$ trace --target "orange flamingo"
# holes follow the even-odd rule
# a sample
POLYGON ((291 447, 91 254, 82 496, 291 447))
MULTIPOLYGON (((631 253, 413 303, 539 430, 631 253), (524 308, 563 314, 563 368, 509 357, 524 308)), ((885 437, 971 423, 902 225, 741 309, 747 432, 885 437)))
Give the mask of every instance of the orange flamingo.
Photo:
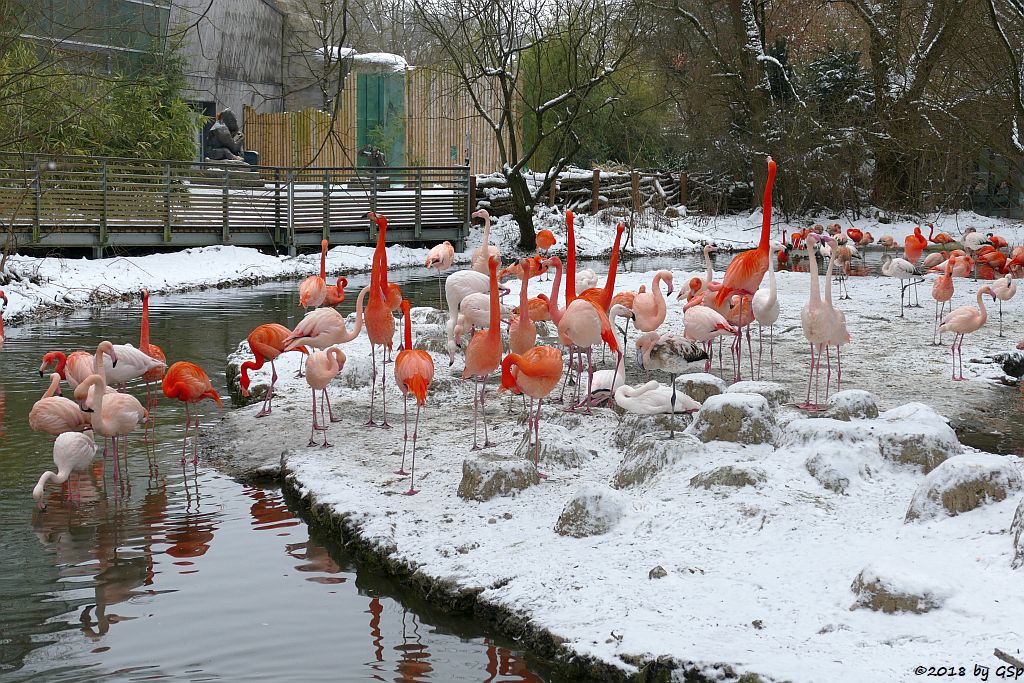
POLYGON ((29 427, 34 431, 56 436, 66 432, 75 431, 81 431, 90 427, 90 414, 81 410, 78 404, 71 400, 60 396, 60 383, 61 379, 59 373, 52 373, 50 385, 41 398, 33 404, 28 416, 29 427))
POLYGON ((325 448, 331 446, 327 440, 328 424, 317 424, 317 391, 321 393, 320 415, 322 423, 324 421, 323 406, 327 404, 331 423, 341 419, 333 416, 326 388, 342 369, 346 361, 345 355, 337 346, 333 346, 324 351, 317 351, 309 355, 307 362, 306 380, 311 389, 312 397, 312 426, 308 446, 314 446, 316 442, 313 437, 316 431, 323 431, 325 440, 321 446, 325 448))
POLYGON ((914 233, 906 237, 904 241, 904 259, 914 265, 916 265, 929 241, 923 235, 919 226, 914 228, 914 233))
POLYGON ((536 244, 539 251, 547 252, 549 250, 556 244, 556 239, 551 230, 543 229, 536 234, 536 244))
POLYGON ((142 380, 146 383, 147 393, 147 406, 151 415, 158 403, 152 392, 152 382, 160 382, 165 374, 166 366, 166 354, 158 345, 150 343, 149 310, 149 293, 148 289, 142 289, 142 316, 141 321, 139 350, 153 359, 164 364, 146 371, 142 376, 142 380))
MULTIPOLYGON (((260 370, 269 359, 272 371, 271 383, 265 394, 262 408, 256 416, 258 418, 271 414, 274 389, 278 376, 276 372, 275 360, 286 350, 287 341, 291 336, 292 332, 281 324, 272 323, 258 326, 247 337, 248 344, 254 356, 254 360, 244 362, 241 367, 240 385, 243 397, 248 397, 251 380, 248 373, 252 370, 260 370)), ((289 350, 294 350, 307 355, 309 351, 303 346, 299 345, 289 350)))
MULTIPOLYGON (((386 245, 386 233, 388 226, 388 220, 384 215, 369 211, 365 216, 374 221, 378 228, 378 242, 375 250, 373 266, 379 269, 380 283, 380 288, 390 314, 399 310, 402 299, 402 294, 398 284, 388 282, 388 267, 386 245)), ((390 363, 390 345, 387 349, 385 363, 390 363)))
POLYGON ((1008 248, 1008 241, 1004 238, 997 236, 992 233, 987 233, 986 236, 991 244, 998 249, 1008 248))
POLYGON ((310 276, 306 278, 300 283, 299 292, 299 305, 306 309, 318 307, 323 304, 327 295, 326 274, 325 264, 328 247, 328 240, 321 240, 321 267, 319 276, 310 276))
POLYGON ((347 277, 338 277, 334 287, 327 287, 326 294, 324 301, 324 306, 335 307, 344 302, 346 298, 345 289, 348 285, 347 277))
MULTIPOLYGON (((621 238, 625 231, 625 226, 620 222, 616 228, 616 234, 610 259, 609 270, 604 288, 590 288, 580 293, 577 297, 586 299, 606 312, 610 308, 614 290, 619 258, 621 238)), ((669 290, 671 294, 671 284, 669 290)))
POLYGON ((93 357, 90 353, 79 350, 67 355, 61 352, 49 352, 44 355, 39 370, 39 374, 42 378, 46 370, 50 365, 57 363, 54 371, 74 389, 93 372, 93 357))
MULTIPOLYGON (((377 370, 375 350, 379 344, 383 351, 391 351, 395 329, 394 319, 385 297, 384 290, 381 285, 382 271, 386 267, 383 260, 376 259, 371 274, 371 282, 369 290, 369 299, 365 312, 364 320, 371 346, 372 362, 371 398, 369 418, 364 426, 378 426, 373 419, 373 410, 375 398, 377 370)), ((383 419, 379 426, 388 430, 391 426, 387 423, 385 381, 383 369, 381 375, 383 419)), ((382 351, 382 362, 384 354, 382 351)))
POLYGON ((934 223, 929 223, 930 232, 927 240, 933 243, 943 245, 956 242, 956 240, 946 233, 941 232, 933 235, 935 228, 934 223))
POLYGON ((945 268, 944 273, 937 278, 933 284, 932 295, 936 305, 933 328, 933 345, 941 345, 941 334, 937 333, 940 321, 943 317, 943 311, 950 302, 954 293, 954 288, 952 276, 952 270, 958 257, 953 256, 944 263, 945 268))
POLYGON ((850 240, 857 244, 863 239, 864 233, 859 228, 852 227, 845 231, 850 240))
POLYGON ((418 423, 421 409, 425 402, 428 390, 434 375, 434 364, 430 355, 425 351, 412 348, 410 302, 406 301, 401 304, 405 320, 404 334, 405 340, 404 348, 395 359, 395 381, 402 393, 405 407, 403 416, 404 428, 402 464, 396 474, 405 476, 404 466, 408 437, 407 420, 407 401, 410 393, 416 398, 416 413, 414 425, 410 479, 410 486, 404 495, 413 495, 419 492, 414 487, 416 449, 418 434, 418 423))
MULTIPOLYGON (((535 297, 529 298, 527 306, 528 306, 529 316, 530 320, 534 322, 550 321, 550 313, 548 309, 548 296, 544 294, 540 294, 535 297)), ((521 315, 520 307, 515 307, 512 312, 516 315, 521 315)))
POLYGON ((671 295, 673 291, 673 277, 670 271, 657 271, 652 283, 651 291, 636 295, 632 309, 634 314, 634 327, 642 332, 650 332, 656 330, 665 320, 667 313, 666 301, 661 289, 661 282, 667 282, 667 294, 671 295))
POLYGON ((476 332, 470 341, 465 354, 465 363, 462 379, 474 378, 474 443, 471 451, 480 450, 495 445, 488 439, 485 407, 486 377, 500 366, 502 350, 497 272, 499 261, 497 257, 492 256, 488 261, 488 267, 490 282, 490 323, 487 329, 476 332), (483 421, 484 445, 480 447, 477 440, 477 420, 478 406, 483 421))
POLYGON ((548 396, 558 384, 562 374, 562 354, 557 349, 547 346, 537 346, 529 349, 523 354, 511 353, 505 357, 501 364, 501 383, 498 392, 513 389, 532 398, 527 426, 528 434, 532 428, 534 434, 533 455, 534 465, 539 467, 540 442, 539 437, 539 423, 543 398, 548 396), (535 399, 537 403, 535 413, 532 405, 535 399))
MULTIPOLYGON (((566 220, 567 242, 566 277, 565 296, 565 304, 566 306, 576 298, 576 251, 574 227, 574 214, 571 210, 567 210, 565 216, 566 220)), ((550 258, 546 263, 550 263, 550 258)))
POLYGON ((512 353, 522 354, 528 349, 533 347, 536 342, 536 327, 531 320, 528 299, 528 279, 533 276, 532 259, 521 259, 521 266, 524 276, 520 293, 520 305, 518 309, 518 319, 509 322, 509 343, 512 353))
MULTIPOLYGON (((167 371, 162 384, 162 390, 166 397, 179 400, 185 403, 185 425, 181 463, 185 464, 186 458, 185 454, 190 423, 190 405, 197 404, 205 398, 212 399, 219 408, 223 406, 221 398, 213 388, 209 376, 196 364, 185 361, 180 361, 173 364, 167 371)), ((199 433, 199 418, 196 414, 194 425, 195 435, 193 439, 193 465, 198 463, 197 445, 199 433)))

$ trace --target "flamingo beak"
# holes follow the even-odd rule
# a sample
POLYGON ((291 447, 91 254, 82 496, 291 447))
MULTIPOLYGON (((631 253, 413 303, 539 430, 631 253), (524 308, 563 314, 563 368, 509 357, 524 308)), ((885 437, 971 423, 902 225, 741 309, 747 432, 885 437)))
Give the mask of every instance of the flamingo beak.
POLYGON ((81 411, 83 412, 90 413, 94 412, 94 410, 86 406, 85 401, 81 399, 78 403, 81 411))
POLYGON ((667 292, 668 295, 671 295, 674 291, 673 283, 670 280, 667 292))
POLYGON ((41 379, 44 375, 44 371, 43 370, 39 370, 39 375, 41 379))

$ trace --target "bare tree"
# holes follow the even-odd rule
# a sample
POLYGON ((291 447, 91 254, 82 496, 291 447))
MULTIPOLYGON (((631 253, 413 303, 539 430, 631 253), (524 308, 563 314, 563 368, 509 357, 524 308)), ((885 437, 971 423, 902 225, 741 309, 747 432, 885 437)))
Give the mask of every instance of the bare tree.
POLYGON ((1024 122, 1024 61, 1021 56, 1024 45, 1024 0, 987 0, 992 21, 1006 54, 1006 58, 1011 70, 1007 78, 1010 87, 1011 105, 1013 112, 1011 135, 1011 142, 1017 152, 1024 153, 1024 139, 1020 128, 1024 122))
POLYGON ((484 119, 493 135, 512 197, 513 215, 520 228, 520 248, 535 249, 533 210, 539 196, 543 196, 578 144, 572 128, 582 114, 608 103, 591 101, 591 95, 609 79, 638 46, 642 19, 639 5, 629 1, 612 3, 607 0, 572 0, 552 3, 545 0, 421 0, 417 6, 418 17, 425 30, 437 40, 458 83, 467 91, 477 114, 484 119), (542 100, 534 95, 545 91, 546 79, 557 69, 560 86, 554 95, 542 100), (530 128, 532 135, 524 141, 523 126, 530 128), (543 144, 547 149, 543 159, 538 153, 543 144))

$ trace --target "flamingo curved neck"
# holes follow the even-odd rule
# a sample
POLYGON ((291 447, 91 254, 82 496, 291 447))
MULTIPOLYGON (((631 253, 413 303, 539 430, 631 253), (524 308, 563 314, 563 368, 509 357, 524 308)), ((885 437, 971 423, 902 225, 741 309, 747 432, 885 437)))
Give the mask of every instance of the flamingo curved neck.
POLYGON ((706 283, 709 284, 713 281, 713 276, 714 274, 712 261, 710 255, 711 249, 709 245, 704 248, 704 252, 706 271, 706 283))
POLYGON ((768 161, 768 175, 765 186, 763 202, 763 209, 762 228, 758 250, 765 253, 769 252, 770 232, 770 227, 772 211, 772 190, 777 168, 776 164, 769 156, 768 161))
POLYGON ((60 375, 56 373, 52 373, 51 378, 50 385, 44 393, 42 398, 49 398, 54 396, 59 389, 60 375))
POLYGON ((529 314, 528 293, 528 282, 531 275, 531 268, 528 264, 524 266, 524 275, 520 295, 520 302, 519 325, 524 332, 528 330, 528 327, 531 323, 529 314))
POLYGON ((810 276, 810 295, 812 302, 820 302, 821 300, 818 278, 818 270, 816 256, 814 246, 817 240, 808 235, 807 243, 808 257, 809 261, 808 268, 810 276))
POLYGON ((566 306, 576 298, 576 285, 575 281, 576 271, 576 249, 574 229, 574 216, 571 212, 567 212, 567 257, 566 270, 565 303, 566 306))
POLYGON ((555 268, 555 275, 550 296, 547 303, 550 316, 552 320, 556 325, 560 322, 564 309, 559 309, 557 302, 562 276, 562 264, 557 257, 552 261, 555 268))
POLYGON ((984 325, 987 320, 987 309, 984 303, 983 297, 983 293, 980 289, 977 294, 977 303, 980 313, 980 323, 979 328, 984 325))
POLYGON ((610 260, 609 271, 603 293, 603 304, 605 309, 609 308, 613 294, 617 273, 617 269, 619 260, 621 239, 624 232, 624 228, 620 223, 616 230, 616 235, 610 260))
POLYGON ((142 314, 139 349, 148 356, 150 352, 150 344, 149 340, 150 336, 149 321, 149 295, 147 291, 143 296, 142 307, 142 314))
POLYGON ((411 350, 413 346, 412 342, 411 321, 410 307, 403 305, 405 322, 404 329, 404 349, 411 350))
POLYGON ((363 306, 364 298, 370 290, 372 285, 363 288, 358 295, 356 303, 356 319, 352 330, 350 332, 346 327, 342 332, 339 339, 339 343, 346 343, 355 339, 359 334, 362 328, 363 322, 363 306))
POLYGON ((490 305, 489 318, 490 325, 487 333, 491 336, 497 335, 500 340, 500 306, 498 289, 497 272, 496 264, 492 264, 489 260, 490 295, 489 302, 490 305))
POLYGON ((767 302, 769 307, 774 307, 777 301, 777 289, 775 273, 775 265, 773 259, 769 259, 769 293, 767 302))
POLYGON ((825 302, 828 307, 832 308, 831 292, 833 267, 835 260, 834 256, 830 256, 825 275, 824 296, 825 302))

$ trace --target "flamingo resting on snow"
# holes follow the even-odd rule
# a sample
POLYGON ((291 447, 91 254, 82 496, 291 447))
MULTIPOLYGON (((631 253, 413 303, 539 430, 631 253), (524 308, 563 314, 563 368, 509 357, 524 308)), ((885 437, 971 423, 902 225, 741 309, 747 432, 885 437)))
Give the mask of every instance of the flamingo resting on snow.
POLYGON ((952 380, 957 381, 963 381, 962 345, 965 334, 974 332, 982 328, 987 320, 987 311, 983 302, 983 294, 989 294, 994 300, 996 296, 990 286, 984 285, 977 291, 977 308, 967 305, 959 307, 948 314, 943 318, 939 327, 939 332, 954 332, 955 334, 951 349, 953 363, 952 380), (958 354, 960 359, 959 365, 960 372, 958 377, 956 371, 958 354))
POLYGON ((41 511, 46 509, 46 504, 43 498, 47 483, 63 484, 74 474, 73 485, 69 483, 68 500, 72 500, 72 491, 79 502, 81 498, 78 479, 82 472, 88 472, 98 449, 91 432, 66 432, 57 436, 53 448, 53 461, 57 468, 57 472, 45 471, 32 491, 32 495, 41 511))
MULTIPOLYGON (((186 462, 186 448, 190 423, 190 417, 189 406, 196 404, 206 398, 213 400, 219 408, 223 406, 221 398, 213 388, 209 377, 205 371, 194 363, 184 361, 180 361, 173 364, 167 371, 162 384, 162 390, 166 397, 179 400, 185 403, 185 423, 181 464, 186 462)), ((195 435, 193 439, 193 464, 198 464, 198 454, 197 450, 199 431, 199 418, 196 414, 194 425, 195 435)))
MULTIPOLYGON (((709 358, 708 353, 692 340, 676 335, 662 335, 657 332, 647 332, 636 340, 636 352, 638 365, 645 370, 661 370, 670 374, 672 391, 670 401, 671 412, 675 413, 677 394, 675 384, 676 376, 689 370, 692 364, 709 358)), ((674 438, 674 421, 670 429, 670 438, 674 438)))
POLYGON ((401 303, 405 320, 405 341, 404 348, 396 358, 394 371, 396 384, 403 394, 405 407, 403 413, 404 431, 402 464, 396 474, 403 475, 410 474, 410 486, 404 495, 413 495, 419 492, 414 487, 416 449, 418 434, 418 423, 421 409, 425 403, 428 390, 434 375, 434 366, 432 358, 427 351, 412 348, 410 305, 408 301, 401 303), (408 436, 408 420, 407 401, 410 394, 416 398, 416 412, 413 436, 411 472, 405 473, 404 466, 408 436))

